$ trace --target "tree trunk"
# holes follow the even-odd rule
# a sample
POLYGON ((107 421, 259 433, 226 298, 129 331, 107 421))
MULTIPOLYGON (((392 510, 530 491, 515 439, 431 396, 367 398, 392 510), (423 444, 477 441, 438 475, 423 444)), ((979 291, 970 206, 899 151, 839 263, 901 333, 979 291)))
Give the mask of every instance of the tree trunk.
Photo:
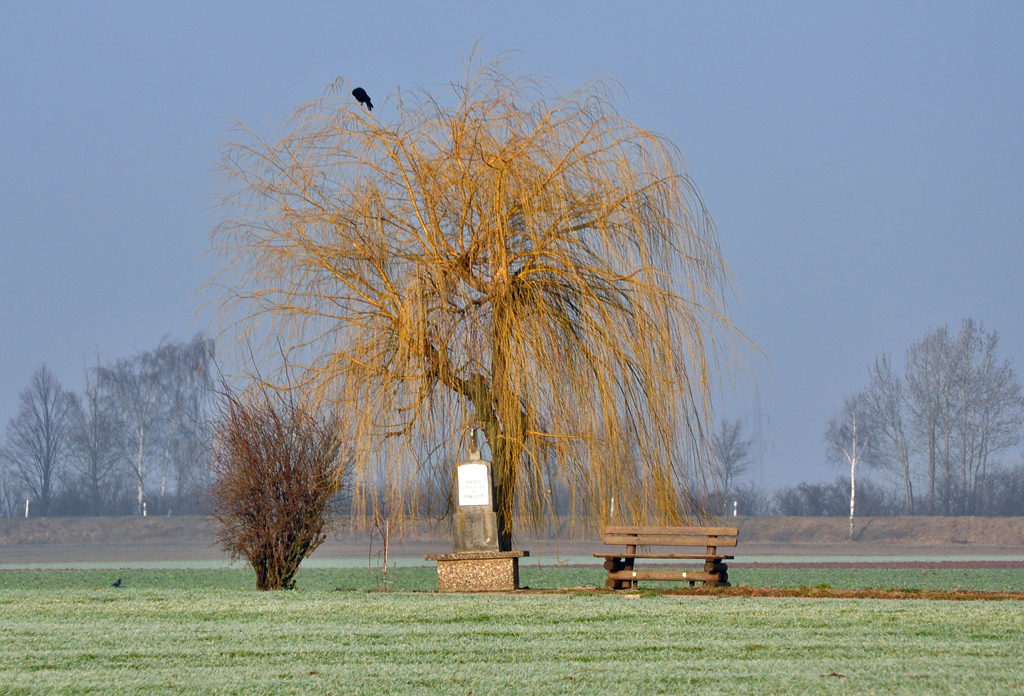
POLYGON ((903 471, 905 495, 905 500, 906 514, 910 516, 914 515, 912 484, 910 475, 909 464, 905 455, 902 458, 903 471))
POLYGON ((496 514, 499 534, 499 551, 511 551, 513 547, 512 531, 515 488, 517 469, 516 463, 509 455, 509 447, 495 422, 491 428, 485 428, 492 452, 492 473, 494 484, 496 514))
POLYGON ((929 515, 935 515, 936 473, 936 459, 935 436, 934 427, 929 430, 928 455, 928 464, 930 492, 929 501, 929 515))
POLYGON ((943 514, 947 516, 952 515, 951 502, 951 483, 952 477, 950 451, 950 443, 951 429, 948 420, 948 414, 944 423, 943 458, 943 471, 944 475, 943 498, 943 514))
POLYGON ((168 470, 170 459, 170 444, 169 441, 165 446, 165 451, 162 469, 161 484, 159 497, 160 509, 161 513, 163 511, 166 486, 168 475, 168 470))
POLYGON ((851 487, 850 506, 849 529, 849 540, 853 541, 854 529, 855 501, 855 493, 856 489, 855 482, 855 469, 857 461, 856 455, 851 460, 851 487))
POLYGON ((145 478, 144 473, 144 440, 145 432, 143 428, 139 433, 139 448, 136 469, 136 473, 138 481, 138 503, 137 514, 142 515, 144 502, 144 482, 145 478))
POLYGON ((966 484, 967 479, 966 468, 967 464, 966 460, 967 446, 966 439, 967 435, 966 424, 967 420, 966 407, 966 402, 965 387, 961 388, 962 396, 961 403, 962 407, 961 412, 963 419, 958 425, 960 430, 960 472, 961 476, 960 489, 960 498, 956 513, 961 516, 966 515, 966 497, 967 493, 966 484))

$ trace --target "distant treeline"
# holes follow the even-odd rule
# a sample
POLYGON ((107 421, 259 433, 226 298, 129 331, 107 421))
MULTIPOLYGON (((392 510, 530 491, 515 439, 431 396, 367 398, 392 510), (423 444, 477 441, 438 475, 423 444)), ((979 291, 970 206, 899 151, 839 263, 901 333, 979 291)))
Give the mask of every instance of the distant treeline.
MULTIPOLYGON (((1024 462, 1019 455, 1024 436, 1024 391, 1011 364, 997 358, 998 336, 968 318, 957 334, 942 326, 909 345, 899 373, 888 355, 879 356, 868 371, 868 386, 846 399, 824 429, 825 461, 845 472, 830 483, 804 483, 771 491, 748 480, 753 463, 753 440, 745 436, 742 420, 722 419, 708 440, 715 468, 713 492, 697 502, 694 512, 749 515, 844 516, 850 515, 852 452, 857 451, 856 515, 1024 516, 1024 462)), ((156 349, 88 368, 81 395, 65 389, 44 364, 34 373, 0 442, 0 516, 5 517, 28 515, 180 515, 204 513, 203 501, 211 483, 210 446, 213 435, 210 413, 216 409, 213 342, 198 335, 189 342, 162 342, 156 349)), ((404 501, 411 516, 444 518, 450 510, 450 481, 443 475, 421 487, 419 499, 404 501)), ((558 475, 548 482, 549 510, 556 518, 571 507, 572 493, 558 475)), ((354 512, 346 498, 336 507, 344 514, 354 512)), ((362 505, 378 498, 365 490, 362 505)), ((609 516, 618 514, 612 501, 609 516)))
MULTIPOLYGON (((803 483, 769 491, 749 481, 733 490, 733 499, 739 514, 757 516, 777 515, 784 516, 813 516, 848 517, 850 510, 850 479, 840 474, 832 483, 803 483)), ((998 467, 987 475, 985 495, 977 501, 971 514, 978 516, 997 517, 1024 516, 1024 463, 1008 468, 998 467)), ((870 478, 862 478, 857 481, 856 512, 857 517, 891 517, 907 515, 905 500, 898 485, 887 485, 870 478)), ((915 500, 915 509, 927 515, 929 498, 922 496, 915 500)))
MULTIPOLYGON (((868 369, 868 386, 848 398, 830 420, 824 433, 827 464, 848 472, 856 467, 856 515, 863 516, 927 515, 950 516, 1024 516, 1024 462, 1005 464, 1004 457, 1019 458, 1024 432, 1024 392, 1011 362, 998 359, 998 334, 967 318, 955 334, 943 325, 908 346, 900 373, 889 355, 880 355, 868 369)), ((722 421, 712 438, 720 489, 731 508, 734 501, 740 514, 763 515, 849 516, 851 499, 851 475, 846 473, 831 483, 804 483, 770 493, 752 483, 738 484, 751 467, 751 439, 744 439, 740 421, 722 421)))
POLYGON ((20 394, 19 410, 6 427, 0 451, 0 516, 95 515, 179 515, 200 513, 202 497, 209 484, 209 411, 213 394, 212 364, 215 344, 198 335, 189 342, 163 341, 156 349, 86 368, 82 394, 67 390, 45 365, 38 368, 20 394))

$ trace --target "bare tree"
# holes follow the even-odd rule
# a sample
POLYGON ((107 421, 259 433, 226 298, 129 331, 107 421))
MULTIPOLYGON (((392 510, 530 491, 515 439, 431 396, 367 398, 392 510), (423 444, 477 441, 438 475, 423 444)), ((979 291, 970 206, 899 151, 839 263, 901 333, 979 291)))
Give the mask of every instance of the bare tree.
POLYGON ((395 529, 389 504, 390 496, 381 493, 381 489, 386 490, 387 482, 381 482, 375 490, 373 496, 367 501, 370 505, 368 559, 370 573, 374 580, 378 590, 388 592, 394 584, 394 577, 397 566, 390 562, 391 539, 400 534, 400 529, 395 529), (380 545, 377 552, 373 551, 375 539, 379 539, 380 545), (390 571, 392 580, 387 579, 390 571))
POLYGON ((1024 395, 1015 371, 1008 361, 1000 363, 997 356, 998 338, 997 332, 985 333, 983 326, 968 318, 963 323, 957 338, 958 352, 961 357, 961 373, 957 382, 958 392, 956 406, 957 414, 955 428, 960 467, 959 478, 959 514, 974 514, 984 496, 985 484, 991 457, 1020 444, 1024 425, 1024 395))
MULTIPOLYGON (((556 471, 575 492, 576 518, 594 526, 607 518, 611 496, 620 491, 623 517, 678 522, 703 515, 703 493, 690 484, 712 473, 705 437, 717 368, 730 364, 737 335, 728 319, 729 275, 719 250, 715 228, 675 146, 617 115, 607 85, 595 82, 572 94, 554 94, 546 84, 511 74, 500 60, 483 65, 471 59, 464 81, 452 84, 452 95, 398 93, 372 115, 359 107, 342 87, 298 109, 283 133, 266 137, 240 128, 239 141, 223 150, 224 221, 212 235, 226 269, 215 279, 224 293, 224 317, 243 331, 269 330, 293 350, 292 365, 304 365, 302 381, 355 416, 356 495, 374 480, 377 466, 403 470, 407 484, 394 487, 398 515, 430 478, 415 453, 459 438, 467 419, 481 423, 491 452, 502 549, 511 546, 513 512, 532 529, 543 530, 551 510, 549 471, 556 471), (638 443, 635 467, 615 456, 625 439, 638 443), (376 120, 390 109, 397 114, 389 123, 376 120)), ((451 468, 452 461, 426 464, 451 468)))
POLYGON ((762 516, 772 514, 772 496, 770 492, 753 481, 748 480, 743 484, 738 485, 732 489, 731 494, 739 514, 751 516, 762 516))
POLYGON ((20 497, 20 487, 16 481, 14 473, 0 451, 0 518, 5 517, 14 517, 18 511, 18 503, 24 499, 20 497))
POLYGON ((858 413, 861 409, 860 399, 856 397, 846 398, 841 412, 833 416, 826 430, 825 436, 828 447, 830 460, 837 460, 840 452, 850 467, 849 539, 853 540, 856 494, 856 466, 864 456, 870 440, 861 418, 861 427, 858 426, 858 413))
POLYGON ((332 500, 341 486, 346 460, 342 453, 341 426, 336 416, 318 411, 314 402, 300 401, 296 393, 281 393, 262 387, 236 398, 228 391, 216 431, 213 459, 215 481, 210 493, 212 505, 211 516, 222 524, 216 538, 233 558, 245 557, 256 572, 258 590, 291 589, 300 563, 324 541, 332 510, 332 500))
POLYGON ((1020 444, 1024 425, 1024 395, 1015 371, 1008 361, 1000 363, 997 356, 998 336, 996 332, 986 333, 983 326, 967 318, 955 337, 946 327, 940 327, 910 345, 907 352, 906 377, 913 430, 927 463, 930 513, 967 514, 974 512, 984 494, 986 477, 991 457, 1020 444))
POLYGON ((99 369, 99 376, 110 386, 125 425, 126 449, 128 466, 137 494, 136 514, 144 515, 146 487, 149 474, 149 466, 153 450, 156 446, 158 430, 162 414, 163 396, 159 378, 159 367, 152 352, 144 352, 130 358, 119 359, 110 366, 99 369))
POLYGON ((6 442, 0 454, 15 472, 28 493, 37 504, 42 515, 48 514, 68 452, 68 427, 73 405, 72 400, 51 371, 44 364, 34 372, 28 386, 20 394, 19 409, 6 428, 6 442))
POLYGON ((208 460, 205 411, 211 390, 212 342, 197 335, 191 342, 162 341, 156 349, 117 360, 106 366, 98 366, 89 377, 76 439, 76 463, 91 481, 90 490, 97 492, 109 459, 99 451, 110 452, 112 447, 101 442, 102 438, 116 439, 123 469, 136 492, 136 512, 141 515, 146 508, 147 491, 158 485, 156 504, 163 509, 169 481, 174 483, 179 508, 184 490, 195 482, 205 478, 203 467, 208 460), (116 426, 103 426, 102 421, 116 421, 116 426), (99 430, 111 428, 117 433, 105 434, 99 430))
POLYGON ((197 335, 189 343, 162 341, 152 356, 156 378, 159 383, 162 397, 159 438, 162 442, 160 481, 158 502, 163 510, 169 478, 173 478, 176 486, 176 496, 180 505, 183 490, 197 475, 206 443, 201 440, 206 419, 205 411, 212 389, 212 365, 214 354, 214 342, 197 335))
POLYGON ((905 423, 907 408, 907 398, 902 379, 893 371, 890 356, 884 355, 876 359, 874 366, 870 370, 870 384, 859 397, 864 417, 868 419, 875 437, 873 450, 875 467, 893 473, 902 484, 905 514, 914 515, 914 504, 911 462, 912 453, 910 440, 905 423))
POLYGON ((711 446, 716 465, 716 473, 725 498, 725 515, 729 514, 729 505, 737 479, 748 472, 752 463, 750 456, 753 439, 743 437, 743 428, 741 419, 732 420, 724 418, 720 420, 718 429, 711 436, 711 446))
POLYGON ((111 491, 117 488, 116 474, 125 454, 124 424, 118 419, 119 413, 108 390, 104 388, 102 371, 97 364, 95 369, 85 371, 85 382, 82 397, 75 396, 69 428, 70 464, 78 473, 91 515, 101 515, 106 510, 111 491))
POLYGON ((941 327, 908 346, 905 367, 907 385, 910 393, 911 416, 914 433, 924 452, 926 460, 929 491, 929 514, 936 515, 938 501, 944 514, 949 514, 949 498, 938 491, 939 498, 937 502, 937 485, 944 470, 947 484, 949 480, 950 450, 952 431, 952 422, 949 406, 952 400, 956 357, 952 339, 947 327, 941 327))

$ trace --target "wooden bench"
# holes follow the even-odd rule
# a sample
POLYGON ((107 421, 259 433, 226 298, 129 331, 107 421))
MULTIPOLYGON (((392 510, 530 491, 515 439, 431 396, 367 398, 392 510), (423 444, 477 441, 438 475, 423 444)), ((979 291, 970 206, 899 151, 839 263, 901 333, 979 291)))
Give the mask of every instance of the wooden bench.
POLYGON ((605 558, 604 567, 608 571, 607 588, 615 590, 638 586, 639 580, 688 581, 692 587, 695 582, 702 582, 706 586, 729 586, 727 572, 728 566, 721 561, 735 557, 718 553, 719 547, 733 547, 737 545, 738 529, 734 527, 668 527, 646 526, 607 526, 603 533, 603 543, 609 545, 625 545, 625 552, 594 554, 597 558, 605 558), (704 559, 703 571, 664 570, 635 570, 635 559, 704 559), (638 548, 646 548, 659 546, 686 547, 704 547, 704 553, 686 554, 646 553, 638 552, 638 548))

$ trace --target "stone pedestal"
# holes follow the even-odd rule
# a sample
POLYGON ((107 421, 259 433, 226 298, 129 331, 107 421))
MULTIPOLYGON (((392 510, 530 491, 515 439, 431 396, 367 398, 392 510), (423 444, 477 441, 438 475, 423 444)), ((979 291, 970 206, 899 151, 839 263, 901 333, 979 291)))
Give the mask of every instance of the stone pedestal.
POLYGON ((520 557, 529 556, 529 551, 468 551, 445 554, 432 554, 424 556, 426 560, 436 561, 438 565, 438 588, 440 592, 471 592, 506 591, 519 589, 518 561, 520 557))

